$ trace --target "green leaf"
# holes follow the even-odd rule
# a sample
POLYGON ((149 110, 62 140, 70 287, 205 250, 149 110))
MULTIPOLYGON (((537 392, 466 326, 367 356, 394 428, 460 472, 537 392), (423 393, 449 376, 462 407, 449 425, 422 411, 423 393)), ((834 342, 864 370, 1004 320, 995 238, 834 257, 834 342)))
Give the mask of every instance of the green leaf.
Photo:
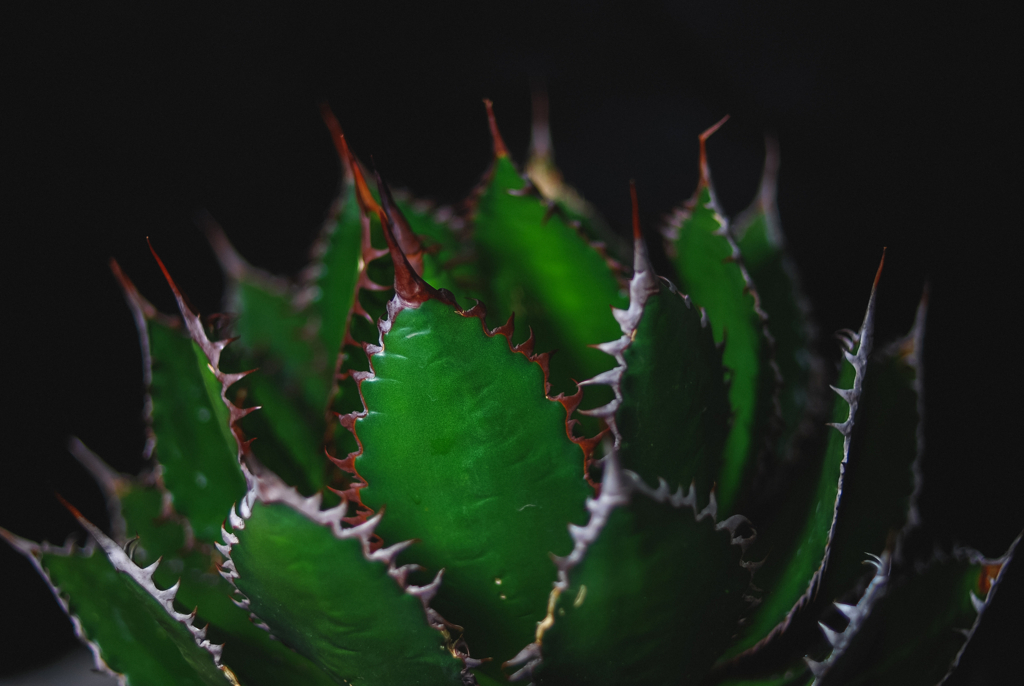
POLYGON ((919 458, 918 432, 920 428, 918 370, 924 331, 925 306, 923 300, 911 334, 870 358, 865 376, 859 409, 851 436, 849 451, 842 478, 842 496, 830 548, 829 561, 819 594, 830 600, 853 588, 864 573, 865 554, 880 554, 890 547, 897 534, 916 523, 912 512, 916 465, 919 458))
POLYGON ((698 494, 710 493, 721 466, 721 456, 729 429, 730 411, 720 349, 716 346, 703 311, 698 310, 667 281, 658 278, 650 264, 637 221, 635 228, 634 273, 630 286, 630 308, 612 311, 622 330, 622 338, 598 347, 616 357, 619 367, 587 383, 610 383, 617 398, 607 405, 589 413, 605 417, 611 426, 623 465, 654 485, 662 478, 672 487, 694 483, 698 494))
POLYGON ((230 308, 238 314, 233 327, 239 341, 226 354, 227 366, 258 370, 237 387, 246 393, 245 401, 261 407, 262 411, 246 418, 241 426, 247 434, 261 437, 256 450, 262 460, 305 493, 318 491, 326 484, 324 450, 327 408, 334 386, 334 372, 338 351, 327 353, 314 331, 319 317, 298 307, 296 294, 284 283, 246 264, 217 229, 208 231, 222 264, 232 279, 228 297, 230 308))
POLYGON ((56 548, 46 543, 34 544, 0 528, 0 534, 30 561, 50 587, 58 601, 70 617, 76 633, 95 655, 97 669, 113 676, 123 675, 129 685, 203 686, 206 682, 182 655, 174 641, 142 603, 129 585, 135 583, 116 570, 104 554, 95 554, 95 548, 91 543, 84 551, 70 544, 62 548, 56 548))
POLYGON ((753 600, 747 594, 751 578, 749 566, 741 561, 742 551, 751 540, 737 535, 737 529, 750 523, 738 516, 716 524, 713 505, 698 512, 695 490, 671 492, 665 484, 653 491, 631 472, 620 472, 616 454, 605 457, 601 495, 587 506, 592 515, 587 527, 573 527, 574 549, 569 556, 556 560, 560 573, 547 618, 538 630, 538 640, 518 655, 513 664, 524 664, 522 677, 540 676, 544 683, 571 684, 696 683, 730 642, 741 615, 753 600))
POLYGON ((138 328, 144 361, 144 378, 148 386, 150 404, 149 421, 164 485, 171 496, 175 510, 189 518, 195 537, 209 542, 218 539, 220 526, 228 509, 246 490, 235 454, 236 448, 228 426, 229 414, 220 397, 220 384, 208 367, 206 356, 184 331, 180 320, 159 314, 138 292, 116 264, 112 262, 112 268, 124 291, 138 328))
POLYGON ((327 463, 324 451, 326 426, 323 412, 311 413, 305 410, 276 383, 274 378, 260 369, 247 377, 239 385, 247 391, 245 403, 260 407, 260 411, 252 413, 241 420, 240 425, 246 435, 259 438, 252 448, 260 461, 307 495, 320 491, 327 482, 327 463))
POLYGON ((759 544, 751 554, 767 558, 758 573, 758 585, 766 591, 763 601, 751 615, 729 655, 734 655, 753 646, 770 635, 774 638, 787 628, 795 614, 816 596, 829 555, 843 488, 843 473, 850 454, 851 438, 862 404, 863 385, 873 344, 875 295, 882 266, 880 264, 871 293, 864 321, 858 333, 849 332, 850 338, 844 342, 846 349, 835 389, 837 396, 832 415, 835 431, 830 433, 824 455, 818 463, 805 469, 806 479, 796 484, 802 489, 808 482, 811 488, 783 495, 791 504, 779 518, 760 528, 759 544))
POLYGON ((319 319, 317 332, 322 348, 329 355, 330 363, 334 366, 348 327, 354 300, 357 296, 362 244, 362 232, 359 207, 356 200, 354 184, 350 174, 346 174, 338 209, 333 220, 327 223, 314 250, 315 261, 305 272, 314 275, 310 284, 312 288, 307 309, 311 318, 319 319))
POLYGON ((845 631, 832 637, 837 649, 824 663, 809 663, 817 676, 815 686, 872 684, 877 685, 924 686, 939 683, 954 668, 965 645, 982 619, 986 607, 991 603, 1003 573, 1019 541, 1019 536, 1005 556, 990 561, 974 551, 956 550, 952 558, 936 558, 921 574, 889 575, 888 560, 884 557, 872 584, 857 606, 841 606, 851 622, 845 631))
MULTIPOLYGON (((626 307, 623 290, 605 255, 598 251, 583 234, 558 213, 550 213, 547 203, 533 194, 501 145, 489 174, 477 197, 472 215, 473 238, 478 251, 481 272, 488 275, 489 286, 485 299, 489 307, 488 324, 496 327, 514 312, 521 326, 532 327, 539 350, 558 350, 552 372, 552 383, 556 392, 571 390, 569 381, 592 378, 610 367, 608 357, 589 347, 618 336, 617 326, 608 315, 609 306, 626 307)), ((607 403, 609 394, 605 393, 596 399, 607 403)))
POLYGON ((545 396, 544 358, 531 357, 529 345, 513 350, 509 338, 511 328, 485 333, 479 308, 464 313, 435 298, 403 310, 397 297, 388 320, 382 324, 382 347, 369 348, 372 371, 359 383, 367 411, 348 418, 363 449, 354 464, 368 486, 359 491, 362 502, 374 509, 388 509, 377 531, 385 541, 420 539, 415 560, 433 572, 444 567, 446 582, 434 603, 440 612, 465 626, 475 653, 500 660, 513 654, 532 637, 556 574, 547 554, 563 554, 572 548, 566 525, 585 520, 584 499, 593 492, 584 479, 585 452, 567 436, 566 408, 545 396))
POLYGON ((426 604, 440 583, 440 577, 429 587, 406 587, 405 579, 408 569, 394 567, 393 559, 409 542, 371 552, 369 539, 379 518, 353 528, 342 528, 347 503, 321 512, 319 495, 306 500, 269 472, 251 480, 251 489, 239 507, 242 516, 231 513, 232 533, 225 533, 226 575, 244 597, 242 602, 277 638, 311 660, 341 683, 392 684, 460 684, 465 664, 451 625, 446 625, 426 604))
POLYGON ((679 287, 694 303, 706 311, 717 343, 724 344, 723 363, 730 373, 729 399, 733 412, 733 421, 724 452, 724 463, 717 484, 716 494, 724 511, 733 513, 750 488, 775 420, 775 399, 778 385, 777 372, 772 356, 771 342, 766 333, 765 320, 750 278, 740 261, 739 249, 730 236, 725 221, 717 211, 706 172, 692 200, 674 214, 666 230, 667 248, 680 280, 679 287))
POLYGON ((116 472, 75 439, 70 447, 73 454, 93 474, 108 500, 108 509, 117 534, 113 538, 128 551, 133 563, 147 565, 163 560, 151 577, 159 587, 179 586, 174 600, 183 608, 197 608, 196 626, 207 625, 208 641, 223 645, 221 662, 229 666, 245 686, 277 686, 293 682, 326 686, 335 682, 309 661, 283 645, 250 621, 248 612, 233 601, 234 588, 218 572, 219 553, 208 546, 195 546, 187 526, 164 499, 158 480, 145 476, 132 478, 116 472), (129 531, 133 538, 126 539, 124 531, 129 531))
POLYGON ((782 424, 774 449, 776 460, 792 461, 802 438, 813 430, 812 417, 823 401, 818 390, 823 376, 822 364, 811 348, 813 335, 809 320, 809 307, 797 281, 795 268, 786 254, 775 199, 775 183, 778 161, 777 145, 769 145, 762 184, 756 202, 737 223, 737 244, 743 257, 743 263, 756 286, 762 309, 768 316, 767 327, 774 341, 774 357, 783 381, 778 395, 782 424))
POLYGON ((533 100, 533 117, 528 155, 525 171, 530 182, 548 202, 550 208, 567 218, 570 224, 576 226, 596 245, 606 247, 614 258, 624 263, 629 257, 629 244, 610 227, 595 207, 580 195, 578 191, 565 181, 562 173, 555 163, 552 139, 548 118, 548 101, 546 93, 535 90, 533 100))

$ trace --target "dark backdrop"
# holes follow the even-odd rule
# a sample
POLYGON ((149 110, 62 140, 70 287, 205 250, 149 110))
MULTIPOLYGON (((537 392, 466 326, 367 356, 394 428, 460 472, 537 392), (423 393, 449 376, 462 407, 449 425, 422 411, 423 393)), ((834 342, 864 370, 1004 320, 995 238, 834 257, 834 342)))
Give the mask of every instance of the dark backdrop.
MULTIPOLYGON (((0 525, 32 539, 60 542, 77 527, 52 496, 59 491, 96 522, 106 522, 100 494, 64 448, 68 436, 77 435, 120 471, 138 471, 143 438, 141 364, 132 321, 106 265, 115 256, 148 297, 167 312, 174 306, 144 243, 149 236, 201 312, 218 312, 222 280, 210 251, 190 218, 197 207, 210 210, 249 260, 279 273, 298 270, 338 181, 338 162, 315 105, 325 100, 334 108, 358 156, 371 158, 391 182, 446 204, 463 199, 489 163, 490 147, 481 98, 492 98, 511 154, 522 161, 529 134, 531 79, 547 83, 557 158, 567 177, 622 230, 628 219, 628 179, 635 178, 648 231, 696 184, 696 134, 728 112, 733 118, 709 143, 713 172, 727 211, 740 210, 754 194, 763 158, 763 132, 774 132, 781 144, 780 204, 783 224, 823 333, 858 325, 882 247, 889 247, 879 306, 879 337, 892 338, 908 330, 924 281, 932 285, 927 364, 928 421, 923 512, 939 541, 970 543, 991 556, 1002 552, 1022 527, 1019 425, 1020 365, 1010 328, 1021 316, 1016 277, 1018 149, 1007 100, 1022 82, 1013 74, 1008 19, 990 11, 858 5, 844 10, 819 3, 635 2, 518 2, 501 11, 481 2, 406 10, 347 3, 187 2, 157 8, 131 3, 36 3, 31 17, 5 17, 3 152, 4 425, 0 475, 0 525)), ((12 672, 56 656, 73 642, 68 622, 24 559, 0 545, 0 673, 12 672)), ((1021 634, 1019 624, 1010 634, 996 635, 969 673, 981 676, 1021 634)), ((1020 607, 1020 583, 1006 591, 1005 605, 1020 607)), ((824 335, 821 349, 834 356, 837 347, 824 335)))

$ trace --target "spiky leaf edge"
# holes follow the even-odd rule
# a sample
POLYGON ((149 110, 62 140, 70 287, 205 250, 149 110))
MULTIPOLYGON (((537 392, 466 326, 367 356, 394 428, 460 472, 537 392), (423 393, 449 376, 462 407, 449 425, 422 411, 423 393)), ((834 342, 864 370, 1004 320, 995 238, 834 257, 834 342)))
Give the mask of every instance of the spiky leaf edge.
POLYGON ((798 616, 814 605, 827 566, 843 493, 843 476, 849 456, 853 425, 863 388, 864 376, 874 344, 874 323, 877 289, 884 265, 885 255, 884 251, 873 282, 865 317, 858 332, 846 331, 840 333, 844 357, 854 369, 855 374, 852 389, 843 389, 829 386, 849 407, 848 417, 844 422, 827 424, 843 435, 843 457, 840 464, 840 473, 832 520, 819 567, 812 575, 805 592, 798 598, 782 620, 755 644, 732 658, 720 667, 727 668, 736 665, 767 649, 783 635, 798 616))
MULTIPOLYGON (((191 310, 163 262, 150 245, 153 255, 173 292, 187 330, 207 357, 212 372, 222 385, 221 398, 229 410, 231 430, 237 444, 239 465, 247 484, 247 493, 241 502, 229 511, 228 520, 233 528, 244 528, 244 520, 251 516, 253 502, 283 502, 319 525, 329 527, 338 539, 359 537, 366 561, 387 563, 389 574, 404 592, 418 598, 424 607, 425 621, 439 632, 457 626, 449 623, 428 605, 441 583, 440 571, 431 584, 420 587, 407 585, 406 578, 412 566, 394 567, 394 557, 413 542, 404 541, 383 549, 371 537, 382 513, 353 527, 343 528, 342 522, 348 509, 348 501, 342 492, 342 503, 328 510, 320 511, 321 493, 305 498, 260 464, 251 450, 252 439, 247 439, 239 424, 240 420, 259 407, 240 408, 227 398, 228 388, 252 372, 228 374, 219 369, 220 354, 232 340, 210 341, 197 314, 191 310), (242 516, 236 510, 241 508, 242 516)), ((222 527, 223 545, 214 543, 225 559, 218 571, 233 585, 237 576, 229 549, 239 540, 222 527)), ((463 660, 465 671, 480 666, 480 662, 470 657, 462 639, 454 647, 456 657, 463 660)), ((386 231, 393 255, 400 254, 389 227, 386 231)), ((269 632, 269 627, 258 617, 250 613, 255 624, 269 632)), ((401 256, 410 280, 418 278, 401 256)), ((248 599, 235 602, 245 610, 248 606, 248 599)))
MULTIPOLYGON (((630 302, 627 310, 612 309, 613 314, 623 333, 621 338, 596 347, 615 357, 619 366, 579 385, 602 384, 611 386, 616 397, 607 405, 585 412, 604 418, 614 439, 612 450, 601 461, 603 472, 597 498, 588 499, 586 506, 591 516, 586 526, 569 525, 569 531, 574 543, 573 551, 565 557, 552 556, 559 573, 549 597, 546 618, 538 625, 535 640, 502 666, 521 668, 508 678, 514 682, 532 678, 543 661, 543 635, 555 622, 555 610, 559 596, 570 587, 570 572, 582 563, 591 544, 597 540, 614 509, 628 505, 634 493, 639 493, 660 503, 667 503, 677 509, 689 506, 697 523, 710 516, 717 530, 729 531, 731 545, 739 545, 743 554, 756 538, 756 531, 744 538, 736 533, 743 526, 754 529, 746 517, 736 514, 718 523, 718 508, 713 488, 709 493, 707 506, 699 510, 696 488, 693 483, 685 494, 681 484, 674 493, 670 485, 659 476, 657 488, 651 488, 638 474, 621 468, 617 452, 621 439, 615 420, 615 413, 622 400, 620 381, 626 369, 623 353, 631 341, 649 296, 661 289, 640 231, 635 189, 631 184, 634 238, 634 274, 629 284, 630 302)), ((761 563, 741 559, 740 566, 748 570, 752 578, 761 563)), ((743 597, 753 606, 760 602, 755 596, 748 594, 743 597)), ((702 327, 707 325, 706 314, 702 311, 702 327)))
MULTIPOLYGON (((836 609, 850 621, 844 631, 835 631, 820 623, 823 634, 833 648, 832 653, 825 659, 818 662, 806 656, 805 661, 815 678, 812 686, 818 686, 828 674, 831 667, 844 655, 847 648, 852 644, 876 603, 886 595, 892 570, 893 556, 888 551, 868 561, 876 571, 863 595, 855 605, 833 603, 836 609)), ((977 614, 970 628, 962 630, 965 640, 950 664, 947 673, 939 683, 944 684, 954 672, 983 618, 985 612, 994 599, 1008 563, 1013 557, 1024 534, 1019 534, 1004 555, 990 560, 974 549, 957 547, 952 552, 952 559, 987 567, 999 565, 999 570, 991 581, 984 599, 979 598, 974 592, 970 591, 971 604, 977 614)), ((918 573, 934 564, 940 564, 950 558, 938 552, 931 560, 919 566, 918 573)))
MULTIPOLYGON (((332 461, 341 469, 352 475, 354 480, 351 488, 338 494, 357 505, 357 517, 346 520, 356 524, 365 522, 374 512, 362 502, 359 491, 368 484, 358 471, 355 460, 363 454, 363 446, 356 427, 357 420, 367 416, 369 411, 362 393, 362 382, 375 378, 372 357, 384 351, 384 339, 397 315, 404 309, 415 309, 428 300, 433 299, 450 305, 462 316, 479 318, 483 334, 488 337, 505 336, 510 352, 521 354, 543 370, 544 394, 548 400, 562 404, 566 413, 566 436, 582 449, 584 474, 593 487, 599 488, 588 476, 595 448, 608 432, 603 431, 593 437, 578 437, 574 435, 575 420, 570 418, 582 400, 582 389, 578 388, 576 394, 550 396, 549 368, 548 364, 551 353, 535 353, 532 331, 523 343, 513 344, 514 315, 502 326, 488 329, 486 325, 486 306, 478 301, 471 309, 464 310, 459 306, 453 294, 443 289, 435 289, 423 280, 409 258, 405 255, 398 239, 400 224, 389 203, 385 202, 379 211, 395 269, 395 296, 387 304, 387 316, 378 322, 379 338, 377 344, 363 343, 362 347, 367 357, 370 370, 353 372, 364 409, 338 416, 339 423, 351 432, 357 444, 357 449, 342 459, 331 457, 332 461)), ((386 186, 381 182, 382 197, 386 197, 386 186)))
MULTIPOLYGON (((767 347, 767 358, 773 377, 771 400, 772 415, 768 420, 767 429, 762 433, 753 466, 759 474, 765 471, 765 459, 783 422, 779 396, 783 383, 782 375, 777 363, 775 353, 775 339, 768 326, 769 316, 762 307, 760 296, 745 264, 734 234, 734 222, 728 219, 717 198, 712 181, 707 156, 706 145, 708 138, 730 119, 727 115, 699 135, 699 167, 700 173, 697 187, 690 199, 668 217, 661 230, 667 252, 671 256, 675 249, 674 244, 678 238, 678 230, 697 206, 703 189, 707 188, 710 201, 709 206, 718 218, 721 228, 715 233, 726 239, 732 254, 725 259, 736 263, 744 283, 744 291, 750 294, 754 302, 754 311, 761 325, 761 333, 767 347)), ((738 491, 732 496, 733 504, 741 500, 742 493, 738 491)))

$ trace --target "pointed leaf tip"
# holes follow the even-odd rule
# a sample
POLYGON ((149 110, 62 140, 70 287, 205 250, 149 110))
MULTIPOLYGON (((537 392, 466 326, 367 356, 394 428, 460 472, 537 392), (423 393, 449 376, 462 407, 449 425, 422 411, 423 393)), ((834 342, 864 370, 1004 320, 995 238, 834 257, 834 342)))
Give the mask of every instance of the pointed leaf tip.
POLYGON ((509 155, 497 125, 496 118, 493 109, 493 105, 492 101, 488 99, 483 100, 487 111, 488 123, 492 137, 495 157, 500 158, 508 157, 509 155))
POLYGON ((708 170, 706 150, 706 140, 730 119, 730 115, 727 114, 717 122, 699 135, 699 145, 700 155, 699 160, 701 176, 702 181, 710 186, 710 175, 708 170))
POLYGON ((530 147, 530 157, 534 158, 549 159, 552 155, 552 145, 549 121, 549 107, 547 91, 542 83, 534 83, 532 90, 532 121, 530 147))
POLYGON ((425 282, 413 267, 396 235, 401 233, 395 218, 395 209, 388 200, 390 196, 385 183, 378 173, 377 180, 384 206, 379 210, 382 226, 394 266, 394 286, 397 296, 408 306, 417 306, 431 299, 436 299, 458 307, 453 297, 448 294, 440 292, 425 282))
POLYGON ((376 180, 381 201, 381 211, 380 216, 382 225, 386 223, 390 223, 398 244, 416 273, 422 276, 424 267, 423 262, 424 249, 422 243, 412 229, 410 224, 397 205, 389 188, 379 173, 375 171, 376 180))
POLYGON ((872 290, 877 289, 878 284, 883 270, 885 259, 886 252, 887 248, 883 246, 883 251, 881 259, 878 267, 876 273, 873 283, 872 290))
POLYGON ((332 140, 343 164, 350 164, 351 156, 346 143, 343 131, 338 121, 330 107, 326 102, 322 102, 319 107, 321 116, 331 135, 332 140))

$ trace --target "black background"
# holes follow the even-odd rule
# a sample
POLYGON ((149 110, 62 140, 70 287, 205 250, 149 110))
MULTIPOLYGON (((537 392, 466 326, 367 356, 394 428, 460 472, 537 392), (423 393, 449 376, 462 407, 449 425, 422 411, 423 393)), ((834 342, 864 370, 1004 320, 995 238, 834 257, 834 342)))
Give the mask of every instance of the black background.
MULTIPOLYGON (((144 242, 148 235, 184 290, 203 313, 218 312, 223 279, 191 216, 198 207, 210 210, 249 261, 279 273, 297 272, 337 185, 338 161, 316 107, 323 100, 333 106, 357 155, 374 162, 389 181, 444 204, 465 198, 490 161, 490 144, 481 98, 491 97, 512 156, 522 162, 529 135, 531 79, 548 85, 556 156, 567 178, 620 229, 628 228, 628 179, 636 178, 645 228, 653 235, 663 215, 691 193, 697 179, 697 134, 728 112, 733 118, 708 143, 712 171, 727 211, 738 211, 752 199, 763 162, 763 132, 777 134, 782 153, 779 200, 783 224, 822 332, 821 351, 836 356, 832 330, 858 326, 882 246, 889 249, 879 302, 879 337, 887 340, 907 331, 926 278, 933 288, 926 362, 927 411, 924 515, 940 544, 966 543, 997 556, 1022 528, 1019 425, 1020 369, 1012 326, 1021 319, 1017 264, 1019 147, 1010 95, 1021 86, 1007 18, 995 10, 857 4, 847 9, 820 4, 719 2, 517 2, 499 11, 486 3, 424 4, 417 10, 340 3, 186 2, 157 7, 128 3, 36 3, 31 17, 4 18, 3 231, 3 449, 0 455, 0 525, 31 539, 60 542, 77 528, 52 495, 59 491, 98 524, 107 521, 99 492, 64 447, 75 434, 121 471, 138 471, 143 440, 141 362, 131 318, 106 264, 114 256, 158 308, 173 312, 173 303, 144 242)), ((71 626, 23 558, 0 545, 0 675, 41 663, 72 645, 71 626)), ((965 672, 980 684, 1022 633, 1019 624, 989 635, 965 672)), ((1006 588, 1005 607, 1021 606, 1020 582, 1006 588)))

